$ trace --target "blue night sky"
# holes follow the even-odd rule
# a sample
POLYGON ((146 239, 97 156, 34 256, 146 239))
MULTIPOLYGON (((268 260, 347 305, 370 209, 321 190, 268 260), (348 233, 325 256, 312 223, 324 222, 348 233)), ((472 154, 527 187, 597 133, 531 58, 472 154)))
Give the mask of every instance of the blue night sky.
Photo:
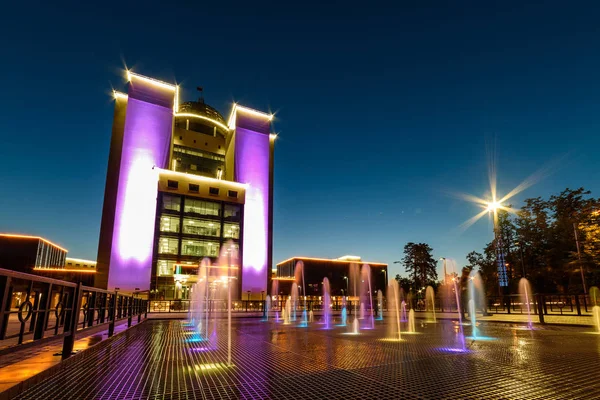
MULTIPOLYGON (((139 73, 183 85, 183 101, 196 98, 195 86, 204 86, 206 101, 227 116, 233 100, 251 107, 276 112, 274 130, 280 134, 276 145, 274 261, 297 255, 328 257, 356 254, 370 261, 392 262, 400 259, 406 241, 423 241, 432 245, 436 257, 452 257, 462 266, 469 250, 480 250, 493 236, 490 222, 483 219, 461 234, 457 227, 480 210, 476 206, 448 195, 448 190, 483 195, 488 190, 486 145, 494 142, 498 157, 498 191, 504 194, 547 163, 553 163, 552 173, 514 199, 516 207, 525 197, 548 196, 567 187, 585 186, 599 196, 599 160, 600 60, 598 56, 600 7, 597 3, 571 2, 397 2, 403 5, 301 3, 261 5, 229 2, 183 4, 142 2, 100 2, 98 7, 79 2, 59 7, 46 2, 7 5, 0 16, 2 95, 0 99, 0 184, 0 230, 41 235, 70 249, 70 256, 95 259, 97 247, 113 111, 111 88, 124 89, 123 68, 128 67, 139 73)), ((391 265, 393 275, 401 269, 391 265)))

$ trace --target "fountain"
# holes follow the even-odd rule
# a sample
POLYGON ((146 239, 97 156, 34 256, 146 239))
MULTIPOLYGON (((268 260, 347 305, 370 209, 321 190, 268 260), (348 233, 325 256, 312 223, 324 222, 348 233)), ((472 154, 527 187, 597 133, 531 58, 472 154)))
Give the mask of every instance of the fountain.
POLYGON ((325 327, 325 329, 330 329, 331 321, 331 311, 330 288, 330 284, 328 278, 323 278, 323 316, 325 327))
POLYGON ((313 310, 310 310, 309 315, 309 322, 313 322, 314 318, 313 310))
POLYGON ((525 306, 525 310, 527 311, 528 323, 528 329, 531 330, 533 329, 533 326, 531 314, 531 303, 533 298, 529 281, 524 277, 519 280, 519 291, 521 304, 525 306))
POLYGON ((377 292, 377 300, 378 308, 377 306, 378 312, 378 320, 383 320, 383 297, 382 292, 383 291, 379 290, 377 292))
POLYGON ((589 296, 591 304, 593 305, 592 310, 593 322, 596 328, 596 332, 600 334, 600 304, 599 306, 600 298, 600 290, 595 286, 590 288, 589 292, 589 296))
POLYGON ((373 300, 371 284, 371 269, 368 264, 364 264, 361 269, 361 319, 365 320, 365 308, 370 305, 369 320, 364 328, 373 329, 375 327, 373 310, 374 310, 373 304, 373 300))
POLYGON ((477 320, 476 313, 478 308, 481 309, 484 316, 486 312, 485 296, 482 279, 478 271, 472 270, 469 276, 468 284, 469 296, 468 307, 469 317, 471 321, 472 329, 472 339, 482 339, 489 340, 490 338, 479 337, 477 330, 477 320))
POLYGON ((269 317, 269 312, 271 308, 271 298, 268 294, 265 301, 265 317, 264 321, 268 321, 269 317))
POLYGON ((432 312, 432 322, 436 323, 435 302, 435 294, 434 290, 432 286, 427 286, 425 294, 425 308, 428 312, 430 308, 432 312))
MULTIPOLYGON (((291 287, 290 299, 290 306, 291 308, 289 316, 290 320, 295 322, 296 320, 296 315, 298 303, 298 287, 296 283, 294 282, 291 287)), ((286 306, 287 308, 287 303, 286 306)))
POLYGON ((353 319, 352 329, 352 333, 355 334, 359 334, 359 323, 357 318, 355 317, 354 321, 353 319))
POLYGON ((407 332, 410 333, 414 333, 416 332, 415 325, 415 313, 413 309, 410 309, 408 319, 408 323, 407 332))
POLYGON ((277 280, 273 280, 272 283, 271 292, 271 296, 274 302, 274 306, 272 307, 276 310, 275 313, 275 322, 279 322, 280 318, 279 317, 279 311, 281 306, 278 300, 279 300, 278 292, 279 286, 279 281, 277 280))
MULTIPOLYGON (((305 327, 308 323, 306 312, 307 308, 305 283, 304 276, 304 265, 303 261, 297 261, 294 272, 295 276, 295 286, 298 286, 298 289, 301 289, 301 293, 303 297, 304 301, 302 308, 304 309, 302 323, 305 327)), ((297 298, 294 304, 294 320, 295 322, 296 313, 295 309, 300 305, 297 298)))
POLYGON ((402 322, 406 322, 407 320, 406 302, 402 300, 401 304, 400 321, 402 322))
POLYGON ((461 343, 461 351, 466 351, 465 345, 464 334, 463 329, 462 316, 459 290, 457 286, 457 278, 452 278, 453 288, 455 295, 457 310, 459 333, 459 339, 461 343))
POLYGON ((387 295, 388 303, 388 310, 390 310, 390 315, 395 317, 396 321, 389 324, 388 327, 388 336, 389 340, 402 340, 401 335, 400 312, 401 305, 400 304, 399 291, 399 287, 398 283, 395 279, 389 280, 388 287, 387 295))
MULTIPOLYGON (((352 283, 353 292, 352 294, 355 299, 354 306, 354 320, 352 324, 353 328, 355 324, 358 324, 357 320, 358 314, 358 309, 357 311, 359 297, 359 293, 358 288, 360 281, 359 266, 355 263, 351 263, 349 267, 350 282, 352 283)), ((357 328, 355 333, 358 333, 358 328, 357 328)))
POLYGON ((347 324, 347 310, 345 304, 342 308, 341 315, 341 326, 346 326, 347 324))
POLYGON ((288 325, 290 324, 291 316, 291 297, 289 297, 286 299, 285 306, 283 313, 284 325, 288 325))

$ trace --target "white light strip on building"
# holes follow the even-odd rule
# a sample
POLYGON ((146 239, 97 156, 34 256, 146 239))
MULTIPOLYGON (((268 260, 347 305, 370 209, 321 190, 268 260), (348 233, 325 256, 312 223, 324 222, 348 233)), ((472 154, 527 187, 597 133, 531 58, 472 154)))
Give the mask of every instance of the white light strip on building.
POLYGON ((245 183, 223 180, 208 177, 180 172, 158 168, 157 166, 153 168, 158 171, 159 175, 168 175, 176 177, 182 178, 193 181, 199 181, 213 184, 217 185, 221 185, 225 184, 240 188, 245 190, 249 185, 245 183))
POLYGON ((197 118, 201 119, 206 120, 228 131, 230 131, 228 127, 222 123, 211 118, 201 115, 190 113, 174 113, 175 117, 184 117, 197 118))
POLYGON ((171 90, 175 91, 177 94, 178 90, 178 89, 177 85, 170 84, 168 83, 151 78, 141 75, 135 73, 129 70, 127 70, 127 77, 128 81, 132 81, 132 77, 133 78, 139 79, 156 86, 160 87, 164 89, 171 90))

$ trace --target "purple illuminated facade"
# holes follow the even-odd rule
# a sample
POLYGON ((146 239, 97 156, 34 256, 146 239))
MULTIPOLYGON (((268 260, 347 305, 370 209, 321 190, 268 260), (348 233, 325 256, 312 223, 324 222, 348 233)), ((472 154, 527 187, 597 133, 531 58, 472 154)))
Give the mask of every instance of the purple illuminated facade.
POLYGON ((205 256, 216 262, 219 249, 232 240, 242 257, 239 288, 245 299, 249 291, 252 299, 259 299, 266 290, 272 259, 273 137, 270 132, 272 115, 235 105, 228 124, 219 113, 202 100, 179 104, 179 87, 128 72, 129 82, 127 94, 115 92, 115 107, 99 245, 95 286, 120 291, 152 290, 155 294, 170 284, 175 291, 163 290, 161 298, 185 298, 185 285, 193 285, 194 267, 205 256))
POLYGON ((270 269, 272 240, 270 225, 270 216, 272 212, 272 185, 270 172, 272 152, 272 140, 270 134, 270 119, 258 114, 246 112, 237 107, 235 119, 235 179, 240 182, 247 183, 245 214, 244 219, 245 233, 243 243, 243 250, 242 292, 260 293, 267 290, 268 274, 270 269))

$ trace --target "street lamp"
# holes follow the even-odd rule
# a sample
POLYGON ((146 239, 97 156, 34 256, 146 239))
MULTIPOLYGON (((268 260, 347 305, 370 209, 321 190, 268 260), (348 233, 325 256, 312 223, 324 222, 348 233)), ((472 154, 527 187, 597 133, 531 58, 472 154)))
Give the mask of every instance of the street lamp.
POLYGON ((447 274, 446 263, 446 259, 445 257, 441 257, 439 260, 443 261, 443 265, 444 281, 444 285, 448 284, 447 283, 447 274))
POLYGON ((486 206, 488 212, 493 212, 493 217, 494 237, 496 256, 497 269, 498 273, 499 286, 503 288, 504 294, 507 294, 508 290, 508 279, 506 266, 501 237, 499 230, 497 219, 497 210, 505 207, 498 201, 494 200, 495 201, 487 202, 486 206))
POLYGON ((345 276, 342 278, 346 280, 346 292, 348 295, 348 287, 349 285, 348 278, 349 277, 345 276))
POLYGON ((384 273, 384 287, 387 287, 387 271, 384 269, 383 268, 381 272, 384 273))

